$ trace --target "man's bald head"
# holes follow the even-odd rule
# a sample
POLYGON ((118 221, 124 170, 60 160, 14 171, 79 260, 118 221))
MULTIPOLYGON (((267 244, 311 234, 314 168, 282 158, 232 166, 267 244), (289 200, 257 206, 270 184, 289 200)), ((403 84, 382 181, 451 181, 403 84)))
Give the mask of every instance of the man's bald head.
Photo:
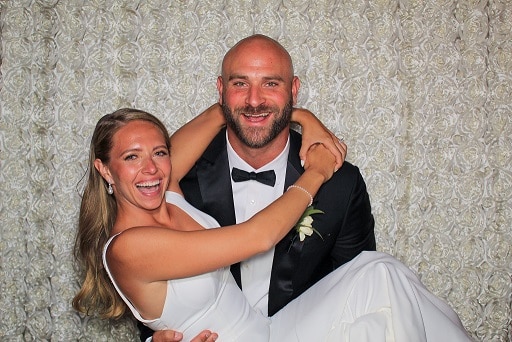
POLYGON ((263 58, 267 59, 267 63, 279 63, 287 69, 287 75, 282 75, 293 79, 294 73, 292 59, 287 50, 277 41, 267 36, 260 34, 255 34, 241 40, 230 49, 225 55, 222 64, 222 76, 225 80, 227 78, 226 71, 235 60, 255 58, 263 58))

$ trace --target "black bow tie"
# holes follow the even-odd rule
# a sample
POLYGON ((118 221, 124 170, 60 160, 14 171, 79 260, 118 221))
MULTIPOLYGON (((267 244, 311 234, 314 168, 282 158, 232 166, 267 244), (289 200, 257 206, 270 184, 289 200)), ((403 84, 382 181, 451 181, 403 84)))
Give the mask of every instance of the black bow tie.
POLYGON ((251 180, 255 180, 263 184, 268 185, 273 187, 275 185, 276 177, 274 170, 270 170, 257 173, 255 172, 248 172, 237 168, 233 168, 231 174, 232 178, 234 182, 241 182, 251 180))

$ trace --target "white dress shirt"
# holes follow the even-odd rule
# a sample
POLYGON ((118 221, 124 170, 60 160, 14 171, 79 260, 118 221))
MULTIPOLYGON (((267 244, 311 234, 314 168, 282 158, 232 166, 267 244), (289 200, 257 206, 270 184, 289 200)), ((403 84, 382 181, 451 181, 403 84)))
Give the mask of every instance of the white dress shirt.
MULTIPOLYGON (((289 139, 283 151, 275 159, 259 169, 255 169, 239 157, 234 151, 227 138, 227 149, 230 172, 235 167, 250 172, 260 172, 270 170, 274 170, 276 175, 276 182, 274 187, 268 186, 253 180, 241 182, 235 182, 231 181, 232 185, 233 196, 236 220, 237 223, 243 222, 249 219, 255 214, 267 206, 283 194, 284 190, 286 170, 289 148, 289 139)), ((264 315, 268 316, 268 295, 274 252, 273 247, 270 251, 263 253, 241 262, 240 266, 242 285, 242 290, 251 305, 256 309, 261 311, 264 315)))

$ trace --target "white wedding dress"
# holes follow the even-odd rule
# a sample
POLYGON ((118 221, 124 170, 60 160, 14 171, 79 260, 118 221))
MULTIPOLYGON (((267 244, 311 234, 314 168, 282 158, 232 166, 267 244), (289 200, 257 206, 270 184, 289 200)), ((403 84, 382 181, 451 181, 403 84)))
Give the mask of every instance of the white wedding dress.
MULTIPOLYGON (((171 329, 183 332, 183 341, 189 341, 205 328, 219 333, 218 341, 282 342, 301 341, 353 341, 357 342, 402 341, 406 342, 417 341, 470 341, 455 312, 447 305, 428 291, 408 268, 389 255, 378 252, 364 252, 320 281, 269 319, 253 310, 236 284, 228 267, 194 277, 168 281, 167 296, 161 318, 153 320, 145 320, 118 288, 110 273, 105 258, 110 239, 104 248, 103 263, 115 287, 136 318, 154 330, 171 329)), ((166 200, 182 209, 205 227, 219 227, 214 219, 194 208, 179 194, 166 192, 166 200)))

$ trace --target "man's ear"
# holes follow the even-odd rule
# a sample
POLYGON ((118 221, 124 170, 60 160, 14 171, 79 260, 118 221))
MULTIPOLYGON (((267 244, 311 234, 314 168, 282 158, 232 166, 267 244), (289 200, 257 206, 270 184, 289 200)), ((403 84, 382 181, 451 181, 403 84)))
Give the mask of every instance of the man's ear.
POLYGON ((300 87, 300 79, 296 76, 294 76, 292 82, 292 90, 291 88, 293 103, 294 107, 297 103, 297 100, 300 87))
POLYGON ((222 97, 223 85, 223 81, 222 76, 218 76, 216 85, 217 87, 218 92, 219 96, 219 100, 218 101, 221 106, 222 104, 222 97))
POLYGON ((94 166, 96 169, 107 183, 112 184, 113 184, 113 179, 111 175, 107 165, 106 165, 99 159, 95 159, 94 162, 94 166))

